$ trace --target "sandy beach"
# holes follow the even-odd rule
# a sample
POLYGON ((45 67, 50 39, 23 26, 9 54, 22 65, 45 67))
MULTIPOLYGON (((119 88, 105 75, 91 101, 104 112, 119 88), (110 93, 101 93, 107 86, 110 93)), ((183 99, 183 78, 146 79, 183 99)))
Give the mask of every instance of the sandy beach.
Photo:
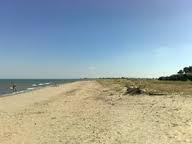
POLYGON ((27 93, 20 94, 13 96, 0 98, 0 143, 3 144, 192 144, 192 98, 186 95, 150 96, 145 95, 139 96, 123 96, 119 93, 114 91, 107 87, 105 87, 96 81, 83 81, 62 85, 55 87, 49 87, 27 93))

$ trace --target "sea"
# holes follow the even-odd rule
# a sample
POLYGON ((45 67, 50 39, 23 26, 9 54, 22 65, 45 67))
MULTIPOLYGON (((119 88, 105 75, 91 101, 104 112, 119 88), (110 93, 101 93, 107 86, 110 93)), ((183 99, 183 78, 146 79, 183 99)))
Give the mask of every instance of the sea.
POLYGON ((12 93, 13 93, 12 86, 14 84, 16 85, 17 93, 20 93, 29 91, 45 87, 50 86, 55 86, 61 84, 69 83, 77 81, 80 81, 80 79, 0 79, 0 97, 8 95, 12 93))

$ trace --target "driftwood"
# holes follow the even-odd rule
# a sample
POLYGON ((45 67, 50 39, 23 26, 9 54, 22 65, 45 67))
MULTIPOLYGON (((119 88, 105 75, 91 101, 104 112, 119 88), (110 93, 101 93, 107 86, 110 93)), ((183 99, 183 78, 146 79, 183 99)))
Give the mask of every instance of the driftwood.
POLYGON ((145 92, 139 88, 135 87, 130 87, 127 89, 127 93, 132 95, 136 95, 143 94, 145 92))
POLYGON ((138 95, 146 93, 144 92, 145 91, 137 87, 132 87, 134 86, 130 87, 127 88, 126 86, 123 90, 123 95, 129 95, 127 94, 134 95, 138 95))
POLYGON ((166 95, 168 94, 156 92, 151 92, 153 91, 150 92, 144 89, 138 88, 140 87, 132 86, 130 87, 125 87, 123 90, 123 95, 129 95, 127 94, 132 95, 139 95, 144 94, 152 96, 157 96, 166 95))
POLYGON ((168 94, 162 93, 150 92, 149 91, 148 95, 153 96, 161 96, 166 95, 168 94))

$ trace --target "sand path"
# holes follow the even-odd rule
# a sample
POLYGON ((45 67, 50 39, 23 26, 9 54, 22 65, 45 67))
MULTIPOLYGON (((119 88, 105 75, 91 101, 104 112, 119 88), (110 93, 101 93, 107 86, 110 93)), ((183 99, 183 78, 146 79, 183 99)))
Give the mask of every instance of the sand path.
POLYGON ((119 98, 119 94, 115 93, 111 93, 111 89, 105 88, 95 81, 85 81, 83 82, 77 82, 56 87, 51 87, 31 92, 10 97, 6 97, 0 98, 0 143, 5 144, 122 144, 183 144, 192 143, 192 100, 190 97, 172 96, 161 96, 157 97, 145 96, 126 96, 119 98))

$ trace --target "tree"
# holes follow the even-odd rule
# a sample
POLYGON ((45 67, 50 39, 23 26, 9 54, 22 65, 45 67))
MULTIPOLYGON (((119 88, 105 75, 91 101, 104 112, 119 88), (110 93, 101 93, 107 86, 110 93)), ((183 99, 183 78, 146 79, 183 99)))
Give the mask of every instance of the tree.
POLYGON ((185 71, 181 70, 177 73, 180 74, 184 74, 184 72, 185 71))
POLYGON ((189 67, 185 67, 183 70, 185 74, 188 74, 190 72, 189 67))
POLYGON ((188 67, 189 73, 192 73, 192 66, 190 66, 188 67))
POLYGON ((176 74, 174 74, 170 76, 164 77, 160 77, 159 80, 164 80, 179 81, 188 81, 188 80, 192 81, 192 66, 187 67, 183 68, 183 70, 181 70, 176 74))
POLYGON ((192 66, 188 66, 190 67, 185 67, 183 70, 185 74, 192 73, 192 66))

